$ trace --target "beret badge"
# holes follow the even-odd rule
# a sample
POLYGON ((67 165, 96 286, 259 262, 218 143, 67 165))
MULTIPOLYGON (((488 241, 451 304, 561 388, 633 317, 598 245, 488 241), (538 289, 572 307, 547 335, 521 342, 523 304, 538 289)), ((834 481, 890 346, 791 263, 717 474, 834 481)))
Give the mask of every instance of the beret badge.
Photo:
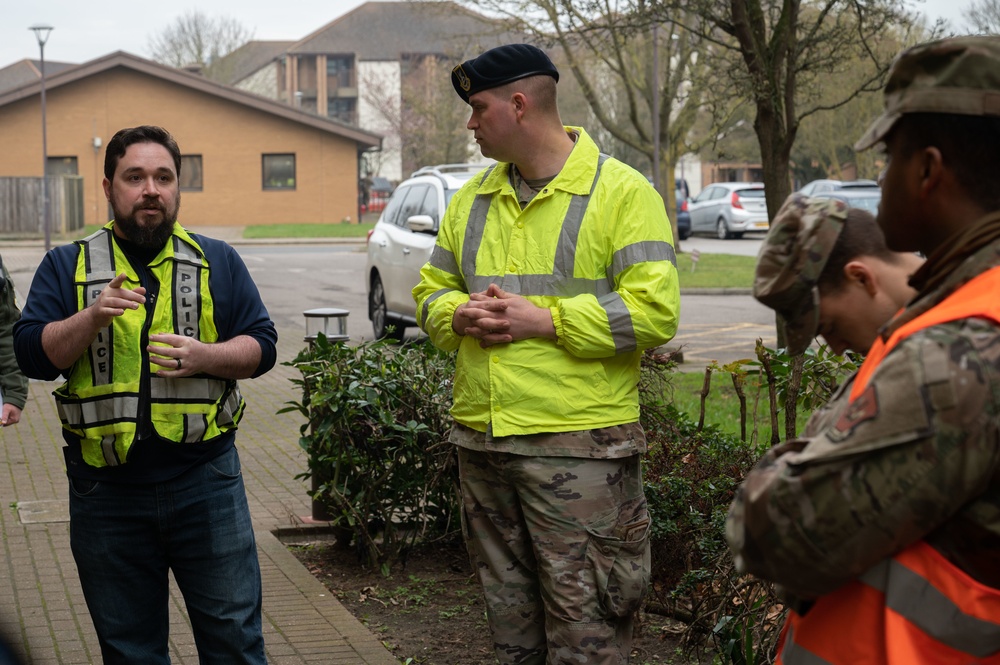
POLYGON ((464 70, 462 65, 457 65, 453 71, 457 79, 459 84, 464 91, 468 92, 471 87, 471 80, 464 70))

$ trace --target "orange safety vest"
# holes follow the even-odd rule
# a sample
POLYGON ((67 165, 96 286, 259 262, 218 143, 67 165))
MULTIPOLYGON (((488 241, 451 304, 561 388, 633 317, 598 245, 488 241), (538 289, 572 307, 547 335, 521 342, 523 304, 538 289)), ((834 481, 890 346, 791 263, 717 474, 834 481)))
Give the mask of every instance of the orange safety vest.
MULTIPOLYGON (((870 568, 866 573, 835 591, 819 598, 804 616, 790 610, 780 640, 776 665, 962 665, 971 664, 1000 665, 1000 590, 977 582, 923 540, 870 568)), ((986 318, 1000 324, 1000 266, 971 279, 938 305, 897 329, 886 342, 878 337, 858 373, 850 397, 851 402, 863 394, 878 365, 901 340, 924 328, 964 318, 986 318)))

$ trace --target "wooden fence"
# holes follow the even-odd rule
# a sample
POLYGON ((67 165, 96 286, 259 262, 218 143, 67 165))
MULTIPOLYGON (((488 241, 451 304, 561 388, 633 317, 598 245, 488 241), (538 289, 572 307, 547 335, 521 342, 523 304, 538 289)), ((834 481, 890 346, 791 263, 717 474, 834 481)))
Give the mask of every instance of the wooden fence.
MULTIPOLYGON (((0 235, 21 236, 44 236, 43 215, 43 185, 41 177, 0 177, 0 235)), ((84 201, 82 176, 48 176, 50 234, 58 236, 82 230, 84 226, 84 201)))

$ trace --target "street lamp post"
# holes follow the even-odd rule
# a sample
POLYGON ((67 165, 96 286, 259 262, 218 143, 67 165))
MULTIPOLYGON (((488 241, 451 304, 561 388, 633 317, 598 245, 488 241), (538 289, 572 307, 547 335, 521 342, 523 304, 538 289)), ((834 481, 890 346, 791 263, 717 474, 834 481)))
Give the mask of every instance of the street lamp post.
POLYGON ((44 231, 46 253, 51 246, 50 233, 48 185, 47 176, 47 146, 46 123, 46 100, 44 47, 53 27, 45 24, 35 24, 28 29, 34 32, 40 48, 41 94, 43 168, 42 170, 43 202, 42 224, 44 231))

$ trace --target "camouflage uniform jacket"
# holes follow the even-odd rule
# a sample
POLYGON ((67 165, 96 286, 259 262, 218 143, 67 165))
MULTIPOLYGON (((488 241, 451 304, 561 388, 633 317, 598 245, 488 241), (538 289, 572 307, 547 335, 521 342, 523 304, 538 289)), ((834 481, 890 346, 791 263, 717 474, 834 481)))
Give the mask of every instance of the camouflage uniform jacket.
MULTIPOLYGON (((830 592, 922 538, 976 580, 1000 589, 1000 328, 989 320, 970 318, 932 326, 905 338, 883 359, 867 387, 874 395, 867 410, 849 402, 851 385, 842 386, 829 405, 810 422, 806 437, 783 443, 767 453, 745 479, 730 510, 726 534, 739 569, 772 581, 799 598, 813 598, 830 592)), ((933 308, 968 280, 1000 264, 1000 241, 994 241, 972 254, 938 286, 921 294, 880 332, 886 340, 898 327, 933 308)))
POLYGON ((21 371, 16 361, 13 346, 12 327, 21 315, 16 303, 14 285, 0 257, 0 393, 4 401, 23 409, 27 398, 28 386, 28 379, 21 371))

